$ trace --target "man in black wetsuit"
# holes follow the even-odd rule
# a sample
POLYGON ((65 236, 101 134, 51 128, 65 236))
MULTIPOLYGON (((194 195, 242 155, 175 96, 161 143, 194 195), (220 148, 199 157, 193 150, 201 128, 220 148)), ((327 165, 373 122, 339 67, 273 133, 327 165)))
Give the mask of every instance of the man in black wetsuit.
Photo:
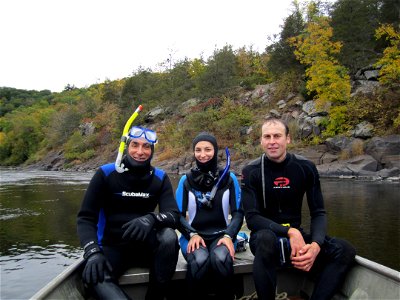
POLYGON ((242 172, 242 201, 248 228, 251 229, 250 248, 255 257, 254 261, 253 274, 258 299, 275 299, 276 285, 276 268, 284 264, 280 257, 280 238, 288 238, 291 248, 288 249, 290 266, 306 272, 316 273, 317 278, 311 299, 331 299, 341 284, 345 275, 355 258, 355 249, 347 242, 340 239, 328 237, 326 233, 327 221, 320 184, 318 171, 313 163, 303 157, 287 153, 286 146, 290 143, 289 128, 281 119, 270 118, 265 121, 262 127, 261 146, 265 152, 262 156, 245 167, 242 172), (301 208, 304 194, 306 194, 311 219, 310 233, 306 233, 301 227, 301 208))
POLYGON ((122 161, 127 171, 121 173, 117 171, 114 163, 101 166, 92 178, 84 197, 77 221, 77 229, 81 244, 84 249, 84 256, 86 263, 82 276, 83 280, 92 296, 99 299, 129 299, 118 285, 118 278, 130 267, 137 266, 150 267, 149 287, 145 299, 163 299, 167 292, 168 284, 174 273, 178 257, 179 246, 176 234, 174 230, 179 219, 178 210, 170 180, 166 173, 159 169, 152 167, 150 163, 154 152, 154 145, 157 141, 156 133, 149 129, 135 126, 130 130, 126 154, 122 161), (157 205, 160 212, 154 212, 157 205))

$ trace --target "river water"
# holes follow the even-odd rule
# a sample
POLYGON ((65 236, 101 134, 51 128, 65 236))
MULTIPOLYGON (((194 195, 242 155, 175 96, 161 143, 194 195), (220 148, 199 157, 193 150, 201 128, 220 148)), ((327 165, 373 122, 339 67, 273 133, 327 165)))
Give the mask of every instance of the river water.
MULTIPOLYGON (((28 299, 55 276, 81 256, 76 230, 76 216, 82 198, 93 172, 71 172, 27 171, 0 169, 0 283, 0 299, 28 299)), ((328 235, 345 238, 355 246, 359 255, 385 265, 400 271, 400 220, 400 202, 399 198, 400 186, 398 182, 375 182, 344 179, 321 179, 328 217, 328 235)), ((305 202, 303 223, 307 229, 308 222, 306 202, 305 202)), ((179 178, 171 176, 172 182, 176 186, 179 178)))

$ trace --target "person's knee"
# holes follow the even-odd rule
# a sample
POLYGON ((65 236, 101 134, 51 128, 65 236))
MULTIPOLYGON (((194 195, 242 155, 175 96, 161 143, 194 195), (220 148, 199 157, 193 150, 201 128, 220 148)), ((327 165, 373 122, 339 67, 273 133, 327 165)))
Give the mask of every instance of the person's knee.
POLYGON ((178 244, 178 238, 176 232, 171 228, 162 228, 157 234, 157 239, 161 246, 162 245, 166 247, 179 245, 178 244))
POLYGON ((98 282, 97 284, 91 285, 89 286, 89 290, 92 295, 96 299, 131 299, 109 275, 108 275, 103 282, 98 282))
POLYGON ((233 275, 233 260, 229 252, 229 251, 225 245, 221 245, 213 249, 210 255, 211 265, 215 273, 223 277, 228 277, 232 275, 233 275))
POLYGON ((334 255, 333 259, 336 261, 341 263, 345 265, 349 265, 353 263, 355 259, 356 251, 354 247, 348 242, 345 240, 340 239, 332 238, 329 243, 329 246, 334 249, 334 255))
POLYGON ((277 254, 277 247, 276 249, 277 241, 277 237, 272 231, 268 230, 259 230, 261 231, 257 231, 254 237, 253 241, 252 250, 255 255, 263 257, 265 259, 270 259, 274 258, 277 254))
POLYGON ((342 260, 345 264, 349 264, 353 263, 355 259, 356 251, 354 247, 348 242, 345 240, 339 240, 341 251, 342 260))
POLYGON ((188 271, 191 278, 195 280, 199 280, 205 276, 205 275, 208 270, 210 263, 209 254, 207 249, 203 247, 199 247, 201 248, 197 249, 193 252, 189 253, 187 257, 188 267, 188 271))
POLYGON ((157 251, 158 255, 167 255, 165 256, 171 255, 178 257, 177 256, 179 252, 179 247, 178 238, 176 233, 173 229, 169 228, 162 228, 157 234, 158 245, 158 249, 157 251))

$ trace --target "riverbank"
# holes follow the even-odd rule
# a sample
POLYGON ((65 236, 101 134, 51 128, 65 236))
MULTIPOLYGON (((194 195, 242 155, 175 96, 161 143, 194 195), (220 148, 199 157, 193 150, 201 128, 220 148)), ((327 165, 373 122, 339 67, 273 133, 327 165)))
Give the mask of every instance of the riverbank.
MULTIPOLYGON (((316 165, 321 177, 344 178, 350 178, 370 180, 381 180, 400 181, 400 135, 393 135, 384 137, 374 137, 367 141, 362 141, 358 139, 343 137, 335 137, 320 145, 301 148, 293 148, 289 150, 292 153, 304 156, 314 162, 316 165), (355 155, 356 144, 362 150, 358 150, 359 155, 355 155)), ((96 169, 103 164, 115 161, 117 155, 117 151, 108 154, 103 153, 90 160, 85 162, 72 164, 67 162, 63 155, 62 151, 57 152, 53 151, 48 153, 41 161, 24 167, 31 169, 55 171, 88 171, 96 169)), ((160 160, 156 148, 156 152, 153 161, 153 165, 162 169, 171 174, 184 174, 194 165, 194 161, 192 153, 187 153, 178 157, 164 160, 160 160)), ((231 159, 231 171, 240 176, 242 169, 255 158, 244 159, 231 159)), ((225 164, 225 156, 224 151, 220 151, 220 163, 225 164)), ((234 150, 230 150, 233 157, 234 155, 234 150)))

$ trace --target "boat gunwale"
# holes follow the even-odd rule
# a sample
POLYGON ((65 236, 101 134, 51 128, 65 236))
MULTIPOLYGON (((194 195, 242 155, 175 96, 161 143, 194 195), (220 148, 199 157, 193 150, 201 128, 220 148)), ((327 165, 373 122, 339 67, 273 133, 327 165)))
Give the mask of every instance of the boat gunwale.
MULTIPOLYGON (((71 276, 75 275, 77 270, 84 264, 84 258, 79 258, 78 260, 68 267, 54 278, 31 297, 30 299, 47 299, 49 295, 51 295, 53 291, 63 284, 64 281, 71 276)), ((362 268, 365 268, 394 281, 398 284, 400 281, 400 271, 395 270, 360 256, 356 255, 355 262, 355 267, 358 266, 362 268)), ((126 273, 122 276, 126 279, 120 279, 120 284, 124 285, 129 284, 136 284, 145 282, 148 277, 148 271, 144 268, 137 268, 141 271, 137 273, 126 273), (131 276, 135 277, 142 276, 142 280, 133 283, 131 279, 127 279, 131 276)), ((253 265, 253 261, 246 259, 238 259, 235 272, 237 274, 251 273, 251 266, 253 265)), ((174 279, 181 279, 186 271, 183 266, 177 269, 178 273, 174 279)), ((129 270, 136 270, 134 268, 129 270)))
POLYGON ((54 278, 34 294, 30 299, 45 299, 59 286, 70 276, 75 274, 77 269, 84 263, 84 261, 83 257, 80 257, 80 258, 60 273, 54 278))
POLYGON ((400 272, 383 265, 370 260, 360 256, 356 255, 356 261, 359 265, 375 272, 391 279, 397 282, 400 282, 400 272))

